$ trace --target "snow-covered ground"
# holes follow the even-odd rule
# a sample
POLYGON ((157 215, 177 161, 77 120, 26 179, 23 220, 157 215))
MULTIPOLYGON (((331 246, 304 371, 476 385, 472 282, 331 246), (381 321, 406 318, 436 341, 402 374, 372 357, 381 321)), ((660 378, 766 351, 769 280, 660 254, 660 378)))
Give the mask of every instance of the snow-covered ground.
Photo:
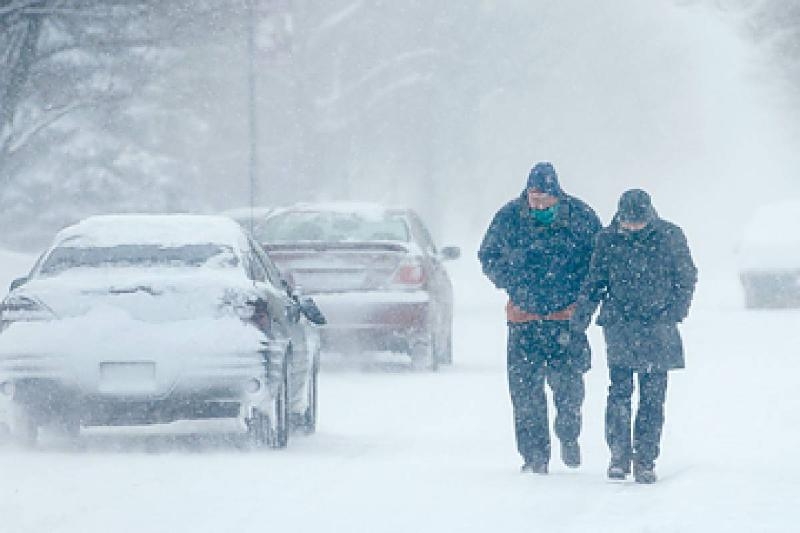
MULTIPOLYGON (((800 467, 794 455, 800 438, 800 402, 796 390, 800 334, 797 311, 745 312, 734 275, 702 273, 697 303, 684 329, 688 369, 671 375, 662 457, 656 466, 661 479, 655 486, 607 483, 604 476, 608 456, 602 436, 606 379, 601 337, 593 328, 594 367, 589 374, 583 437, 584 466, 576 471, 565 469, 555 454, 549 477, 521 475, 513 441, 510 404, 505 381, 503 300, 480 275, 472 250, 465 250, 466 257, 452 267, 457 297, 455 366, 435 375, 388 367, 366 370, 327 367, 321 378, 321 417, 318 435, 294 437, 284 452, 244 452, 215 437, 196 439, 171 432, 88 432, 85 451, 70 451, 53 440, 34 453, 7 447, 0 451, 0 533, 179 532, 196 533, 237 531, 458 532, 574 531, 579 532, 796 531, 800 517, 800 467)), ((25 271, 31 258, 1 254, 0 283, 25 271)))

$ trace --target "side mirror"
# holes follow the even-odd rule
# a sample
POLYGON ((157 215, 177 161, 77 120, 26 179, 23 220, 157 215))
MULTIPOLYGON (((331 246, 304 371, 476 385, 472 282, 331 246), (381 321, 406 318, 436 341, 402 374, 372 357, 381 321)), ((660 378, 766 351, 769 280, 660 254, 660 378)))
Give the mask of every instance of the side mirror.
POLYGON ((9 292, 14 290, 19 287, 23 285, 28 281, 28 277, 21 277, 23 278, 19 278, 15 279, 11 282, 9 292))
POLYGON ((441 248, 440 255, 443 260, 455 260, 460 258, 461 254, 461 248, 454 246, 449 246, 441 248))
POLYGON ((299 302, 304 298, 304 291, 302 286, 298 285, 289 285, 290 293, 292 298, 299 302))
POLYGON ((280 280, 283 287, 290 295, 293 293, 295 285, 296 285, 293 274, 289 271, 285 272, 281 271, 280 274, 281 278, 280 280))
POLYGON ((304 316, 312 323, 316 325, 325 325, 327 321, 323 314, 313 299, 308 297, 298 299, 300 309, 304 316))

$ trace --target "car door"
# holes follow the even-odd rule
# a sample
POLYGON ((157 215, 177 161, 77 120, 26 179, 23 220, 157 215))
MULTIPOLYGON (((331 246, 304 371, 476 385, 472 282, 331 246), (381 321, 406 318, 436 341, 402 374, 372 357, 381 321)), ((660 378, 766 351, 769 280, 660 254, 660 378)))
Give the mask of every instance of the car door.
POLYGON ((423 260, 429 275, 431 298, 435 303, 440 327, 448 328, 452 313, 452 285, 448 274, 442 262, 437 249, 429 232, 418 215, 410 211, 407 216, 410 229, 414 239, 422 250, 424 255, 423 260))
POLYGON ((269 285, 280 300, 283 306, 279 318, 291 342, 292 348, 288 371, 289 375, 289 398, 291 411, 296 413, 305 409, 305 392, 307 381, 313 363, 309 340, 309 324, 302 314, 298 303, 290 294, 288 285, 283 281, 278 270, 260 246, 249 238, 250 254, 257 270, 262 277, 261 281, 269 285))

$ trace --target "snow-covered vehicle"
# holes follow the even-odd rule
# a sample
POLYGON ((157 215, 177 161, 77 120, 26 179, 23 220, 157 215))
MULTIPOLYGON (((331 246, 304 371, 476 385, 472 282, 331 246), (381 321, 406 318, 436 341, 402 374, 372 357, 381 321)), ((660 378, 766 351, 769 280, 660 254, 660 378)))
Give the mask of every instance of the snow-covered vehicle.
POLYGON ((388 351, 408 354, 416 366, 436 370, 439 364, 452 363, 452 332, 453 302, 452 285, 442 261, 459 257, 461 251, 455 247, 437 249, 429 232, 418 215, 413 210, 369 204, 300 204, 275 210, 255 225, 254 235, 291 283, 313 296, 328 321, 320 331, 323 351, 352 352, 388 351))
POLYGON ((738 266, 740 279, 744 290, 746 307, 751 308, 776 307, 800 307, 800 200, 773 203, 759 207, 747 225, 738 248, 738 266))
POLYGON ((318 338, 313 323, 325 322, 312 300, 289 292, 275 265, 238 224, 226 217, 191 215, 111 215, 91 217, 60 232, 26 278, 15 280, 2 304, 0 343, 0 395, 12 432, 31 445, 36 442, 39 427, 53 424, 76 437, 82 427, 157 424, 185 420, 237 419, 255 445, 285 447, 291 426, 313 433, 317 415, 318 338))

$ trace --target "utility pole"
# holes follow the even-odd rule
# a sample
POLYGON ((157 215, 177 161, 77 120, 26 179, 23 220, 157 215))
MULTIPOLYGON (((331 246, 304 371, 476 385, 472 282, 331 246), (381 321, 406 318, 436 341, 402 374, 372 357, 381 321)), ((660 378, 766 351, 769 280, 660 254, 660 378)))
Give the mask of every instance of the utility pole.
POLYGON ((249 162, 248 166, 249 184, 249 197, 251 234, 253 230, 254 208, 257 196, 258 176, 258 156, 257 152, 258 138, 256 97, 255 46, 255 26, 256 22, 254 4, 254 0, 246 0, 247 50, 248 58, 247 62, 248 94, 248 120, 249 142, 249 162))
POLYGON ((259 143, 257 92, 258 87, 257 68, 266 64, 275 65, 291 57, 293 31, 292 0, 245 0, 247 52, 247 68, 249 159, 248 167, 249 183, 249 203, 251 210, 251 222, 253 217, 253 209, 260 196, 260 173, 258 153, 259 143))

